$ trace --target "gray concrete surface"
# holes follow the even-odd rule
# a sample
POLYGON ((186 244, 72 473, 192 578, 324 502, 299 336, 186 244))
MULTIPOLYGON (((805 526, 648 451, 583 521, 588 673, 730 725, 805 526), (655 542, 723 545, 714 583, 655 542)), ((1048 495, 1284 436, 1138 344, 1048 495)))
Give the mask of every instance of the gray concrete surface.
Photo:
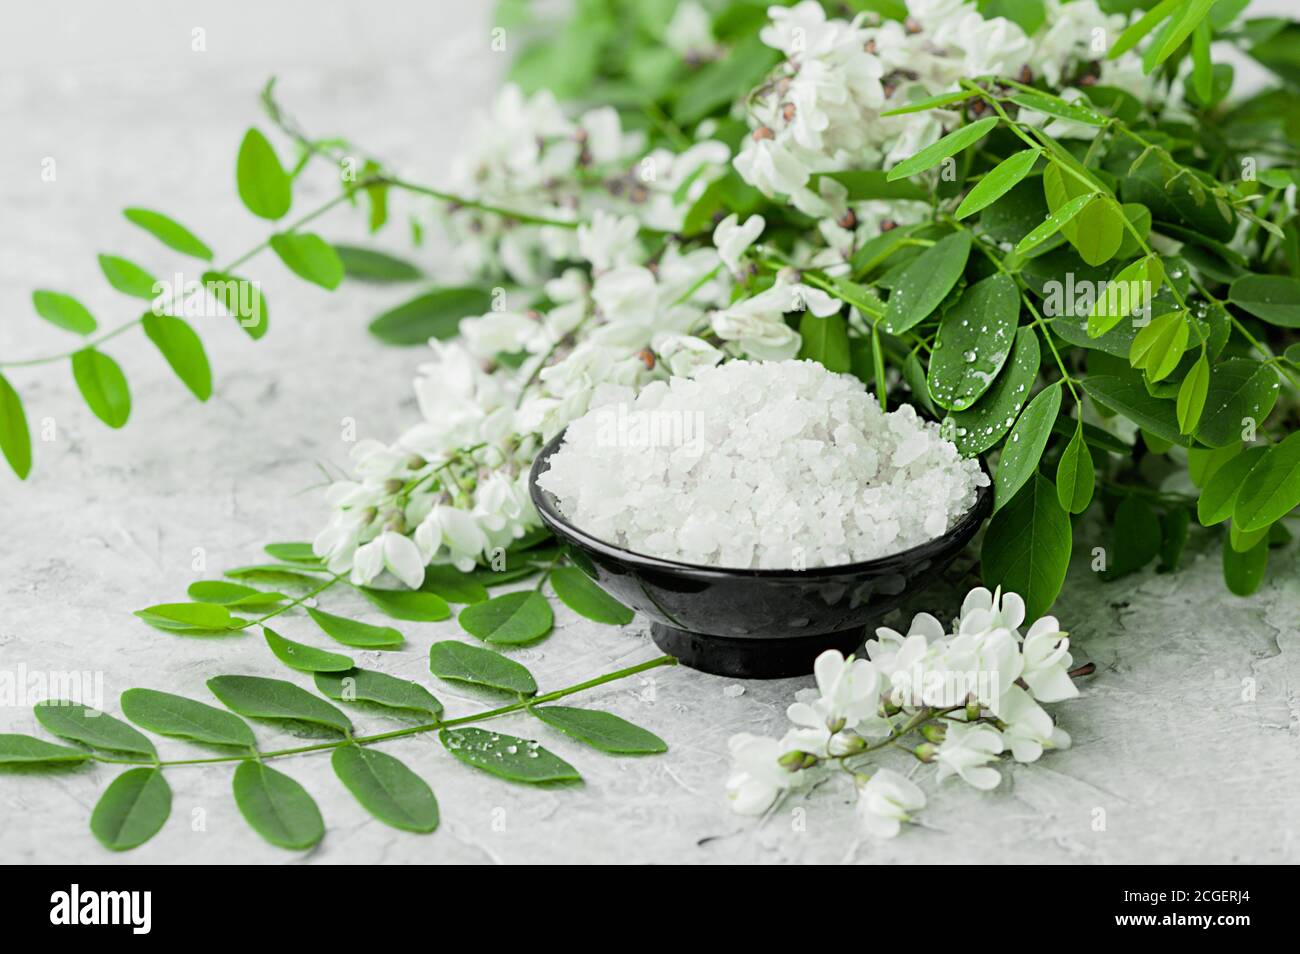
MULTIPOLYGON (((783 732, 784 708, 801 681, 740 683, 666 668, 574 698, 625 715, 669 740, 669 755, 639 760, 605 757, 513 716, 498 727, 539 738, 583 771, 585 786, 555 792, 507 784, 460 766, 427 735, 386 745, 433 784, 444 823, 433 836, 403 835, 371 819, 339 784, 321 755, 280 763, 315 795, 330 831, 305 857, 266 845, 245 826, 230 797, 228 765, 171 770, 175 802, 168 827, 144 848, 116 857, 98 846, 86 826, 93 803, 115 772, 105 765, 49 776, 0 774, 0 860, 7 862, 841 862, 891 863, 1300 861, 1300 594, 1294 545, 1275 556, 1269 584, 1249 601, 1227 596, 1219 581, 1217 550, 1198 540, 1183 574, 1143 574, 1106 586, 1078 567, 1056 609, 1082 657, 1099 665, 1081 700, 1055 707, 1076 747, 1012 769, 998 791, 983 795, 951 781, 931 793, 923 825, 886 844, 857 837, 849 789, 826 786, 759 822, 731 815, 722 798, 731 732, 783 732)), ((130 616, 131 609, 182 596, 189 581, 258 558, 263 541, 309 537, 323 518, 317 461, 345 462, 340 421, 354 417, 361 436, 390 437, 415 415, 408 384, 420 351, 386 349, 366 336, 365 321, 406 293, 347 286, 333 295, 304 285, 263 256, 251 267, 270 299, 272 333, 256 344, 221 320, 202 324, 217 380, 209 405, 197 406, 143 338, 133 332, 107 345, 131 378, 135 410, 124 432, 111 433, 81 406, 66 365, 7 372, 24 397, 35 430, 48 418, 57 436, 37 445, 34 473, 25 485, 0 472, 0 667, 9 672, 101 671, 110 712, 121 690, 141 685, 207 698, 203 680, 222 671, 287 677, 256 636, 214 641, 165 636, 130 616), (209 573, 194 572, 194 548, 203 548, 209 573)), ((233 157, 244 127, 257 119, 256 92, 268 72, 280 71, 283 95, 310 129, 350 134, 416 177, 437 182, 469 117, 489 101, 501 64, 486 49, 486 6, 403 4, 374 17, 347 3, 305 4, 270 23, 275 42, 234 29, 266 4, 152 6, 137 30, 118 24, 112 44, 93 42, 105 25, 92 4, 18 20, 0 62, 0 357, 11 359, 66 349, 74 343, 30 314, 30 289, 44 286, 76 293, 107 326, 133 316, 133 305, 107 288, 94 265, 96 251, 121 252, 166 275, 178 259, 120 219, 121 206, 148 203, 179 217, 227 258, 264 237, 233 194, 233 157), (207 54, 188 54, 191 26, 211 23, 207 54), (43 157, 57 158, 57 181, 40 180, 43 157), (37 43, 71 58, 30 54, 37 43)), ((554 635, 518 655, 550 689, 655 656, 641 620, 621 631, 585 623, 559 607, 554 635)), ((356 653, 369 665, 429 683, 454 715, 472 712, 482 701, 427 676, 427 645, 457 632, 447 624, 404 624, 408 647, 394 654, 356 653)), ((26 705, 0 708, 0 730, 41 734, 26 705)), ((344 210, 320 225, 325 236, 359 239, 362 224, 344 210)), ((313 640, 311 625, 295 613, 280 628, 289 637, 313 640)), ((357 599, 330 596, 325 606, 376 619, 357 599)), ((949 615, 958 600, 952 588, 930 607, 949 615)), ((358 727, 375 732, 393 723, 360 713, 358 727)), ((259 726, 266 745, 293 743, 259 726)), ((195 750, 166 741, 164 758, 195 750)), ((437 250, 423 258, 437 272, 437 250)))

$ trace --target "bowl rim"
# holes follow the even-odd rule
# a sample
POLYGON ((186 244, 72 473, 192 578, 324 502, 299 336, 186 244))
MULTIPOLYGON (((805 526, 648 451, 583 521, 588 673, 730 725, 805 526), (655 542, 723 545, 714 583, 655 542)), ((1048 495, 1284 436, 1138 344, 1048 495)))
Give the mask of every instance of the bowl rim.
POLYGON ((530 496, 544 523, 550 530, 604 557, 614 559, 641 570, 651 570, 716 579, 754 578, 804 581, 862 575, 874 575, 935 557, 956 545, 961 548, 967 544, 992 511, 994 485, 984 454, 976 456, 982 471, 991 479, 988 485, 977 488, 976 502, 950 529, 940 536, 902 551, 864 561, 803 569, 779 568, 732 568, 688 563, 638 553, 599 538, 577 527, 559 512, 554 494, 540 487, 538 479, 552 456, 563 443, 567 426, 546 442, 536 456, 530 468, 528 485, 530 496))

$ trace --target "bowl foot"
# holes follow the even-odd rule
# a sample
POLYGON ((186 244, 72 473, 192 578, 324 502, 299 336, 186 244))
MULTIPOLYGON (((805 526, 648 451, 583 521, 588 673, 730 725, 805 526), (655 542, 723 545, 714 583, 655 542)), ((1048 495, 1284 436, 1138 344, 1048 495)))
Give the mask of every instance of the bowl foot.
POLYGON ((827 649, 836 649, 847 655, 858 648, 865 637, 865 626, 823 635, 782 638, 753 639, 725 637, 693 633, 654 622, 651 626, 652 639, 658 647, 690 668, 713 674, 738 678, 765 679, 811 675, 815 658, 827 649))

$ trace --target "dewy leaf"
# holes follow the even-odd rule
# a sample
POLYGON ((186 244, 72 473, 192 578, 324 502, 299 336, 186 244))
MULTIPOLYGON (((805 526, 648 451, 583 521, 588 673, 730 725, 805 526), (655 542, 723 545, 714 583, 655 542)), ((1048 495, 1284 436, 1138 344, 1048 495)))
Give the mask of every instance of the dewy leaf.
POLYGON ((470 574, 463 573, 452 566, 431 565, 425 568, 425 578, 420 591, 434 593, 449 602, 465 604, 481 602, 488 599, 488 590, 470 574))
POLYGON ((135 615, 158 628, 183 632, 198 631, 227 631, 239 626, 241 621, 234 618, 224 606, 201 603, 169 603, 156 605, 134 612, 135 615))
MULTIPOLYGON (((1094 266, 1102 264, 1112 258, 1119 250, 1125 230, 1125 219, 1112 200, 1104 196, 1089 202, 1060 226, 1061 231, 1086 263, 1094 266)), ((1051 213, 1058 213, 1065 209, 1071 201, 1097 191, 1094 187, 1063 171, 1055 158, 1044 170, 1043 177, 1044 193, 1051 213)))
POLYGON ((284 593, 263 591, 245 585, 216 580, 203 580, 192 583, 187 589, 187 594, 193 600, 204 603, 241 607, 256 607, 276 605, 288 598, 284 593))
POLYGON ((1290 433, 1281 443, 1270 448, 1246 478, 1237 497, 1232 516, 1234 526, 1244 533, 1261 531, 1280 519, 1300 504, 1300 431, 1290 433))
POLYGON ((603 751, 616 754, 653 754, 667 751, 668 745, 656 735, 611 713, 565 706, 546 706, 528 710, 547 725, 603 751))
POLYGON ((1010 96, 1011 101, 1024 108, 1075 123, 1098 127, 1106 125, 1108 118, 1085 106, 1078 103, 1069 103, 1044 94, 1019 91, 1010 96))
POLYGON ((1224 580, 1229 591, 1239 596, 1249 596, 1257 590, 1263 579, 1267 568, 1269 546, 1267 539, 1259 541, 1253 548, 1245 552, 1239 552, 1226 544, 1222 546, 1222 560, 1224 580))
POLYGON ((375 283, 392 283, 418 280, 424 276, 421 270, 407 261, 400 259, 378 250, 342 244, 335 244, 334 249, 343 265, 346 277, 354 280, 375 283))
POLYGON ((124 294, 150 301, 154 300, 157 295, 154 287, 158 284, 155 278, 139 265, 120 257, 102 254, 97 257, 102 271, 111 286, 124 294))
POLYGON ((1300 280, 1288 276, 1246 274, 1235 279, 1229 288, 1228 300, 1242 309, 1257 317, 1274 325, 1287 328, 1300 328, 1300 280))
POLYGON ((238 192, 245 206, 256 216, 270 220, 280 219, 289 211, 292 200, 292 183, 271 146, 262 133, 255 128, 250 128, 245 134, 239 150, 236 173, 238 192))
POLYGON ((312 798, 298 782, 259 761, 242 761, 236 769, 233 780, 233 793, 239 810, 251 827, 269 843, 292 850, 304 850, 317 844, 324 835, 324 824, 318 808, 312 798))
POLYGON ((1059 460, 1056 478, 1057 495, 1063 509, 1072 514, 1079 514, 1087 509, 1092 499, 1095 483, 1095 473, 1092 458, 1083 435, 1082 425, 1079 425, 1059 460))
POLYGON ((462 762, 509 780, 533 784, 580 780, 581 776, 573 766, 553 754, 534 741, 473 727, 441 730, 440 739, 447 751, 462 762))
POLYGON ((163 827, 170 814, 173 794, 160 769, 140 767, 128 770, 117 777, 104 792, 95 806, 90 821, 91 832, 106 848, 116 851, 130 850, 149 840, 163 827))
POLYGON ((376 626, 307 607, 308 614, 326 634, 347 646, 365 649, 391 649, 401 645, 404 639, 401 633, 392 627, 376 626))
POLYGON ((19 734, 3 733, 0 737, 0 766, 25 765, 60 764, 85 762, 90 756, 85 751, 52 743, 38 738, 19 734))
POLYGON ((1019 312, 1019 292, 1013 279, 1003 273, 997 273, 969 287, 956 304, 947 310, 941 318, 928 370, 928 390, 935 403, 949 410, 966 410, 993 384, 1011 351, 1015 338, 1019 312))
POLYGON ((467 632, 489 643, 508 645, 516 645, 534 642, 549 633, 553 624, 553 614, 545 597, 533 590, 509 593, 465 607, 459 614, 458 621, 467 632))
POLYGON ((97 324, 93 316, 77 299, 65 294, 43 290, 33 292, 33 303, 38 315, 52 324, 77 334, 88 335, 95 331, 97 324))
POLYGON ((13 471, 21 479, 25 479, 30 472, 32 460, 31 453, 31 440, 25 413, 20 396, 4 376, 0 373, 0 448, 13 471))
POLYGON ((33 709, 38 722, 51 733, 65 739, 80 742, 93 748, 154 758, 157 754, 153 743, 136 729, 124 722, 90 707, 64 700, 46 700, 36 704, 33 709))
POLYGON ((984 175, 963 200, 956 211, 956 218, 960 219, 977 212, 996 201, 1028 175, 1042 151, 1037 148, 1031 148, 1013 154, 984 175))
POLYGON ((425 293, 378 316, 369 325, 370 333, 386 343, 396 345, 425 345, 430 338, 447 339, 456 336, 462 318, 482 315, 492 308, 492 295, 487 289, 472 287, 453 287, 438 289, 425 293))
POLYGON ((1156 255, 1136 260, 1121 270, 1104 288, 1098 295, 1088 319, 1088 335, 1093 338, 1100 337, 1120 322, 1147 308, 1164 281, 1164 269, 1161 260, 1156 255))
POLYGON ((146 335, 156 346, 172 369, 196 398, 204 402, 210 397, 212 390, 211 370, 200 338, 187 323, 178 317, 146 313, 142 320, 142 327, 146 335))
POLYGON ((1237 498, 1249 474, 1267 453, 1268 448, 1256 446, 1246 449, 1222 464, 1205 483, 1197 503, 1197 518, 1202 525, 1208 527, 1220 523, 1233 515, 1237 498))
POLYGON ((439 809, 433 791, 422 779, 396 758, 383 752, 354 745, 346 745, 335 749, 330 760, 335 773, 363 807, 379 820, 401 830, 422 833, 434 832, 439 822, 439 809))
POLYGON ((901 334, 928 317, 943 300, 962 275, 971 249, 970 233, 962 231, 948 235, 920 254, 907 265, 890 293, 881 327, 891 334, 901 334))
POLYGON ((275 656, 291 668, 307 672, 336 672, 349 670, 354 667, 354 662, 348 657, 322 650, 284 638, 269 627, 263 625, 264 636, 269 647, 275 656))
POLYGON ((107 355, 92 348, 86 348, 74 353, 71 358, 74 379, 80 392, 93 413, 108 426, 118 428, 124 426, 129 416, 131 405, 130 394, 126 379, 117 362, 107 355))
POLYGON ((531 673, 522 665, 490 650, 454 641, 443 641, 432 644, 430 652, 430 671, 441 678, 524 695, 537 693, 537 684, 531 673))
POLYGON ((141 727, 160 734, 208 744, 252 748, 256 746, 256 739, 250 727, 236 715, 209 705, 174 694, 141 688, 132 688, 123 692, 120 698, 120 705, 125 716, 141 727))
MULTIPOLYGON (((1189 335, 1189 326, 1183 312, 1173 312, 1154 319, 1137 333, 1131 347, 1130 362, 1133 367, 1146 370, 1148 380, 1155 382, 1167 377, 1177 366, 1185 351, 1189 335)), ((1180 423, 1180 432, 1184 432, 1180 423)))
POLYGON ((943 435, 953 441, 964 456, 974 456, 995 445, 1012 426, 1026 401, 1039 369, 1041 355, 1037 337, 1032 327, 1024 326, 1017 331, 1010 358, 990 388, 970 408, 950 414, 944 423, 943 435))
POLYGON ((995 511, 1007 504, 1031 476, 1035 473, 1060 408, 1062 399, 1060 382, 1053 382, 1036 395, 1020 416, 1003 445, 1001 456, 994 477, 995 511))
POLYGON ((596 622, 611 625, 625 625, 634 619, 634 612, 607 594, 581 570, 575 567, 558 567, 552 571, 550 581, 557 597, 571 609, 583 616, 596 622))
POLYGON ((182 254, 208 261, 213 258, 212 250, 187 229, 169 217, 159 212, 141 208, 134 207, 123 210, 127 220, 148 232, 168 247, 182 254))
POLYGON ((431 592, 416 591, 384 590, 367 587, 357 587, 367 600, 387 615, 393 618, 408 621, 439 621, 449 618, 451 611, 446 601, 442 597, 431 592))
POLYGON ((332 705, 293 684, 283 680, 249 676, 223 675, 208 679, 207 686, 220 701, 233 711, 247 717, 277 720, 293 720, 318 724, 346 734, 351 731, 351 724, 344 713, 332 705))
POLYGON ((820 363, 829 370, 838 373, 847 373, 850 368, 849 343, 846 323, 843 315, 835 314, 825 317, 819 317, 806 310, 800 320, 801 347, 797 357, 802 360, 812 360, 820 363))
POLYGON ((207 291, 240 325, 252 339, 260 339, 267 331, 268 314, 265 301, 256 282, 215 271, 208 271, 203 274, 202 281, 207 291))
POLYGON ((334 290, 342 282, 344 275, 344 266, 334 248, 326 241, 314 233, 294 233, 274 234, 270 240, 271 248, 286 266, 300 277, 329 290, 334 290))
POLYGON ((1210 366, 1203 352, 1189 371, 1180 385, 1176 401, 1176 414, 1180 431, 1185 434, 1193 434, 1199 423, 1207 398, 1210 373, 1210 366))
POLYGON ((967 148, 987 135, 998 122, 998 118, 991 116, 959 128, 890 169, 887 178, 891 181, 913 175, 924 171, 967 148))
POLYGON ((904 106, 891 109, 880 114, 882 117, 886 117, 906 114, 944 107, 957 102, 962 102, 977 94, 969 91, 955 91, 917 100, 904 106))
POLYGON ((1080 195, 1070 200, 1054 211, 1049 212, 1046 218, 1020 240, 1012 253, 1017 256, 1023 256, 1046 241, 1058 232, 1096 198, 1095 194, 1088 193, 1080 195))
POLYGON ((1232 358, 1212 366, 1204 411, 1196 433, 1197 438, 1210 447, 1226 446, 1242 440, 1244 431, 1253 431, 1263 424, 1277 399, 1279 386, 1277 372, 1268 365, 1247 358, 1232 358))
POLYGON ((1153 62, 1157 66, 1172 55, 1206 16, 1216 0, 1188 0, 1180 15, 1175 15, 1170 22, 1169 29, 1164 33, 1162 43, 1158 38, 1159 48, 1153 62))
POLYGON ((1191 439, 1180 433, 1175 415, 1175 408, 1172 402, 1155 398, 1148 393, 1140 377, 1122 377, 1110 375, 1095 375, 1084 378, 1081 383, 1088 395, 1104 407, 1112 411, 1123 415, 1147 431, 1162 439, 1184 447, 1192 445, 1191 439))
POLYGON ((314 675, 315 686, 326 696, 337 701, 372 703, 390 708, 419 711, 437 719, 444 709, 439 700, 418 683, 394 677, 381 672, 359 669, 352 669, 340 672, 320 672, 314 675))
POLYGON ((1037 618, 1048 610, 1061 589, 1070 557, 1072 534, 1069 518, 1061 507, 1053 487, 1043 476, 1036 474, 1010 503, 995 514, 989 524, 981 551, 981 572, 985 585, 1002 587, 1004 591, 1016 592, 1024 598, 1028 617, 1037 618))

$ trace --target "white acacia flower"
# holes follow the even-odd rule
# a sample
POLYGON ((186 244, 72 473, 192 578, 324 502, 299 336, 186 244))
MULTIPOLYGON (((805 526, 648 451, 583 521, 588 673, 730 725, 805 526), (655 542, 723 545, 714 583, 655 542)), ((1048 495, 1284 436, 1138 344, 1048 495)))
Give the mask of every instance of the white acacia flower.
POLYGON ((452 506, 436 505, 416 529, 414 546, 425 564, 444 558, 462 572, 471 571, 489 543, 487 537, 473 513, 452 506))
POLYGON ((639 265, 621 265, 602 273, 596 278, 592 292, 592 297, 605 321, 614 324, 626 323, 650 326, 654 321, 658 299, 658 292, 655 275, 650 270, 639 265))
POLYGON ((697 337, 689 335, 669 335, 656 342, 654 349, 660 358, 667 366, 672 375, 680 377, 690 377, 703 369, 717 365, 724 356, 722 352, 707 342, 697 337))
POLYGON ((1001 778, 1000 773, 986 764, 1003 751, 1003 742, 998 732, 989 726, 981 724, 971 725, 949 722, 945 737, 933 756, 938 764, 937 780, 941 782, 946 778, 955 774, 974 787, 983 790, 990 790, 997 787, 1001 778))
POLYGON ((789 749, 776 739, 740 732, 729 739, 729 746, 733 760, 732 773, 726 782, 727 796, 734 812, 745 815, 760 815, 767 811, 785 792, 800 782, 797 774, 780 765, 778 760, 789 749))
POLYGON ((927 613, 918 613, 913 618, 906 637, 891 628, 883 627, 876 628, 876 638, 865 643, 865 651, 883 677, 892 678, 896 672, 907 671, 927 657, 931 644, 937 644, 946 637, 943 625, 933 616, 927 613))
POLYGON ((858 791, 857 812, 862 826, 871 835, 882 838, 893 838, 899 833, 902 823, 910 820, 910 814, 926 806, 926 798, 919 786, 905 776, 886 768, 880 768, 864 783, 859 784, 858 791))
POLYGON ((499 355, 543 351, 549 346, 551 339, 545 326, 525 313, 504 312, 490 312, 478 317, 463 319, 459 326, 460 335, 469 351, 483 360, 490 360, 499 355))
POLYGON ((355 585, 368 585, 386 569, 411 589, 417 589, 423 581, 425 563, 414 541, 402 534, 389 530, 382 533, 373 540, 359 547, 354 554, 350 579, 355 585))
POLYGON ((811 175, 811 169, 787 147, 773 139, 763 139, 756 141, 752 139, 747 140, 743 149, 733 160, 733 165, 744 180, 769 198, 778 194, 792 195, 804 189, 811 175))
POLYGON ((712 238, 719 256, 733 274, 739 274, 741 258, 752 243, 759 237, 765 226, 765 219, 759 215, 750 215, 742 225, 737 214, 733 213, 722 220, 715 229, 712 238))
POLYGON ((1019 639, 1019 628, 1025 618, 1025 605, 1023 599, 1016 593, 1002 594, 1000 588, 993 592, 983 587, 976 587, 969 592, 963 602, 957 632, 961 634, 978 634, 1005 628, 1019 639))
MULTIPOLYGON (((837 755, 834 736, 842 731, 865 730, 863 734, 876 735, 888 728, 878 716, 881 682, 877 669, 866 659, 845 658, 839 651, 828 650, 817 657, 813 666, 817 689, 807 693, 807 697, 788 706, 787 716, 797 727, 826 735, 826 744, 819 748, 837 755)), ((845 739, 843 744, 852 745, 851 740, 845 739)))
POLYGON ((599 273, 616 266, 630 265, 640 261, 644 255, 638 241, 640 224, 636 216, 628 215, 620 217, 598 208, 592 215, 590 222, 577 226, 577 240, 580 253, 592 266, 594 271, 599 273))
MULTIPOLYGON (((1019 644, 1011 631, 1003 627, 987 631, 960 634, 947 641, 942 652, 943 667, 950 672, 966 674, 973 678, 963 687, 972 691, 980 704, 998 715, 1002 697, 1022 674, 1023 662, 1019 644)), ((961 700, 946 700, 946 704, 956 704, 961 700)))
POLYGON ((681 0, 664 30, 664 41, 667 46, 682 57, 701 55, 710 51, 715 47, 715 40, 712 32, 711 19, 708 11, 695 0, 681 0))
POLYGON ((1074 661, 1068 650, 1070 644, 1066 634, 1062 632, 1055 617, 1047 616, 1039 619, 1029 628, 1022 646, 1023 666, 1022 678, 1035 698, 1043 702, 1055 702, 1078 696, 1079 690, 1067 673, 1074 661))
POLYGON ((1027 763, 1036 761, 1046 748, 1070 748, 1071 739, 1068 733, 1054 725, 1051 716, 1020 687, 1014 685, 1003 698, 999 718, 1003 725, 1002 738, 1017 762, 1027 763))

